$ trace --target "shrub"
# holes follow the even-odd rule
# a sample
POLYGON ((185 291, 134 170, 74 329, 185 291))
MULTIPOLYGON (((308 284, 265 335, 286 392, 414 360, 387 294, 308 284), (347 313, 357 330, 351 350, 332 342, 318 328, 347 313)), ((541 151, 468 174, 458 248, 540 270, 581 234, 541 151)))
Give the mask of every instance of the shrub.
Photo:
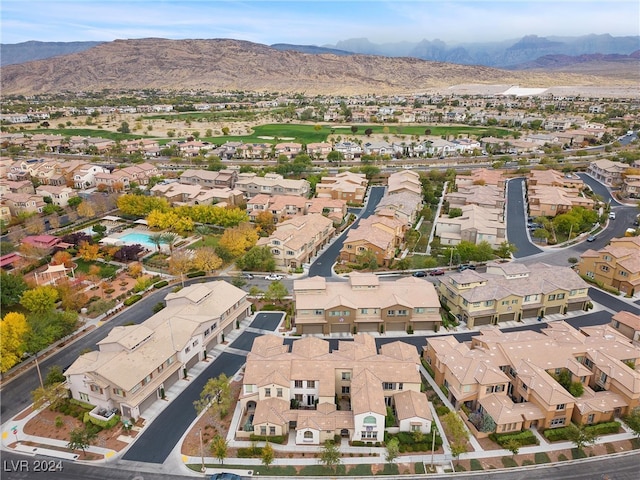
POLYGON ((159 282, 158 282, 153 285, 154 289, 159 289, 163 287, 168 285, 168 281, 164 280, 159 282))
POLYGON ((250 436, 250 440, 253 441, 269 441, 270 443, 283 444, 288 440, 286 436, 267 436, 251 434, 250 436))
POLYGON ((509 457, 502 457, 501 460, 504 467, 507 468, 517 467, 518 465, 516 461, 513 458, 509 457))
MULTIPOLYGON (((558 461, 567 461, 568 459, 565 455, 561 453, 561 454, 558 455, 558 461)), ((607 452, 610 453, 614 453, 612 452, 607 452)))
POLYGON ((142 295, 138 294, 136 294, 124 300, 124 302, 123 302, 125 306, 129 306, 132 305, 138 301, 142 298, 142 295))
POLYGON ((207 274, 203 271, 198 271, 196 272, 191 272, 186 275, 187 278, 192 278, 204 276, 207 274))
POLYGON ((526 430, 516 433, 498 434, 494 433, 490 434, 489 438, 503 447, 511 441, 515 441, 521 446, 532 445, 536 445, 539 443, 537 439, 533 433, 529 430, 526 430))
POLYGON ((417 462, 414 467, 415 469, 415 473, 418 474, 424 474, 425 472, 425 467, 423 462, 417 462))
POLYGON ((161 301, 161 302, 156 303, 152 309, 154 313, 158 313, 160 311, 165 308, 165 303, 161 301))
POLYGON ((620 429, 621 425, 618 421, 613 421, 611 422, 605 422, 593 425, 587 426, 585 430, 598 436, 607 434, 618 433, 620 429))
POLYGON ((572 459, 576 459, 587 458, 587 456, 585 452, 581 449, 575 448, 573 448, 571 449, 572 459))
POLYGON ((470 463, 470 467, 471 471, 477 471, 484 470, 481 463, 478 459, 471 459, 470 463))
POLYGON ((539 452, 535 453, 535 463, 538 464, 551 463, 551 461, 548 455, 544 452, 539 452))
POLYGON ((563 428, 548 429, 544 431, 544 435, 546 439, 552 442, 557 441, 561 441, 568 440, 569 436, 569 431, 568 427, 561 427, 563 428))
POLYGON ((447 407, 443 405, 439 405, 441 406, 436 407, 436 411, 438 415, 439 416, 443 416, 449 413, 450 411, 451 410, 447 407))
POLYGON ((57 428, 61 428, 64 424, 64 422, 61 416, 56 416, 55 419, 55 427, 57 428))
POLYGON ((252 458, 261 457, 263 448, 261 447, 247 447, 245 448, 238 448, 238 450, 237 454, 238 458, 252 458))
POLYGON ((527 466, 534 465, 534 462, 532 460, 526 459, 522 462, 522 466, 527 466))
POLYGON ((111 288, 107 288, 109 289, 105 289, 104 292, 107 294, 111 294, 115 292, 115 289, 111 288))
POLYGON ((111 428, 117 424, 120 420, 120 416, 114 415, 108 420, 101 420, 94 417, 89 414, 89 412, 86 412, 83 417, 83 423, 90 423, 99 427, 102 429, 107 429, 111 428))

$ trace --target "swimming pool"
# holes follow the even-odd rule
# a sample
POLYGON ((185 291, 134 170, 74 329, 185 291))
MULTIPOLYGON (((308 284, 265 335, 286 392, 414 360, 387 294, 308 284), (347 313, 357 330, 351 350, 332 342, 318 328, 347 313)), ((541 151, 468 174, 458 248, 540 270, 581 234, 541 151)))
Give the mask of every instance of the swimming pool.
POLYGON ((129 245, 139 244, 146 248, 150 250, 155 250, 156 246, 150 239, 150 235, 143 233, 133 232, 125 235, 117 239, 129 245))

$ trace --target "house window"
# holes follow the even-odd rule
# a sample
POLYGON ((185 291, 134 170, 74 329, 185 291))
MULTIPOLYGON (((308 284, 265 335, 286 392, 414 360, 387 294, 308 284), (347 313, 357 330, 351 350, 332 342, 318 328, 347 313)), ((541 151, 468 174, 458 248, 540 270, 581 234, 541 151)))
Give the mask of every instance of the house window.
POLYGON ((388 310, 388 316, 395 316, 396 313, 395 310, 388 310))
POLYGON ((345 381, 349 381, 351 378, 351 372, 342 372, 342 380, 345 381))
POLYGON ((512 304, 516 304, 519 302, 517 301, 519 300, 515 299, 511 301, 512 304))
POLYGON ((421 307, 418 307, 414 309, 414 310, 416 314, 420 314, 425 312, 425 308, 421 307))
POLYGON ((323 313, 323 310, 315 310, 314 314, 317 315, 323 315, 324 311, 323 313))
POLYGON ((565 408, 565 404, 559 404, 556 406, 556 410, 564 410, 565 408))
POLYGON ((277 396, 278 398, 282 398, 283 396, 283 389, 281 388, 277 388, 276 393, 277 391, 277 396))
POLYGON ((276 430, 275 426, 270 426, 269 429, 269 435, 274 435, 276 434, 276 430))
POLYGON ((275 255, 279 255, 280 253, 281 252, 277 249, 273 249, 272 252, 275 255))
POLYGON ((625 277, 629 276, 627 275, 629 274, 625 271, 621 270, 619 272, 620 276, 625 277))
POLYGON ((92 392, 102 394, 104 390, 96 385, 90 385, 90 389, 92 392))
POLYGON ((126 397, 126 396, 125 392, 122 389, 118 388, 113 388, 113 393, 117 395, 122 397, 126 397))
POLYGON ((204 333, 204 337, 207 337, 210 333, 211 329, 209 328, 207 328, 204 333))
POLYGON ((501 305, 509 305, 509 301, 507 300, 503 301, 502 300, 501 305))
POLYGON ((383 389, 386 390, 393 390, 394 388, 394 384, 390 382, 383 382, 383 389))
POLYGON ((590 359, 585 357, 584 360, 584 365, 590 369, 592 368, 594 364, 590 359))
POLYGON ((90 400, 88 394, 81 392, 79 394, 80 400, 84 401, 85 402, 89 402, 90 400))
POLYGON ((605 265, 602 265, 601 268, 601 270, 607 272, 609 271, 609 267, 605 265))
POLYGON ((554 294, 548 296, 548 300, 550 300, 551 301, 556 299, 556 295, 554 294))
POLYGON ((607 374, 606 374, 603 372, 602 371, 599 378, 599 382, 604 385, 606 382, 608 378, 607 374))
POLYGON ((372 431, 366 430, 368 431, 362 431, 361 434, 361 438, 364 439, 377 439, 377 431, 370 430, 372 431))
POLYGON ((267 433, 266 426, 261 426, 260 429, 260 434, 264 436, 267 433))
POLYGON ((304 441, 311 442, 309 441, 313 441, 313 434, 312 432, 307 430, 307 431, 304 432, 304 441))
POLYGON ((350 394, 350 387, 348 386, 341 386, 342 394, 350 394))
POLYGON ((269 388, 265 388, 265 396, 267 397, 271 397, 271 389, 269 388))
POLYGON ((294 252, 290 250, 287 250, 286 254, 289 256, 293 256, 294 254, 294 252))
POLYGON ((522 386, 523 390, 527 391, 528 389, 527 385, 524 383, 522 383, 522 386))
POLYGON ((376 418, 373 416, 368 416, 364 418, 363 423, 365 425, 376 425, 376 418))
POLYGON ((588 424, 592 424, 594 421, 595 416, 594 414, 590 414, 589 416, 588 414, 587 422, 588 424))
POLYGON ((488 306, 493 306, 494 302, 493 300, 489 300, 485 302, 485 306, 490 307, 488 306))
POLYGON ((158 374, 159 373, 162 372, 163 368, 164 370, 164 365, 160 365, 157 369, 158 374))
POLYGON ((273 245, 280 245, 280 241, 278 240, 274 240, 272 241, 273 245))
POLYGON ((564 293, 560 293, 556 295, 556 299, 559 300, 561 300, 565 298, 565 294, 564 293))
POLYGON ((563 417, 561 418, 555 418, 551 420, 550 425, 550 426, 554 427, 555 426, 560 426, 565 424, 565 420, 567 420, 563 417))
POLYGON ((307 388, 315 388, 315 381, 311 380, 307 380, 307 388))
POLYGON ((421 427, 421 425, 415 424, 413 425, 411 425, 411 431, 414 432, 420 431, 421 427))
POLYGON ((189 353, 191 349, 191 347, 186 347, 185 350, 185 354, 189 353))
POLYGON ((480 307, 481 303, 482 302, 474 302, 473 305, 473 307, 480 307))
POLYGON ((296 394, 295 393, 294 398, 298 403, 302 403, 303 399, 303 395, 301 394, 296 394))
POLYGON ((303 388, 303 381, 299 380, 295 380, 294 383, 294 387, 297 388, 303 388))

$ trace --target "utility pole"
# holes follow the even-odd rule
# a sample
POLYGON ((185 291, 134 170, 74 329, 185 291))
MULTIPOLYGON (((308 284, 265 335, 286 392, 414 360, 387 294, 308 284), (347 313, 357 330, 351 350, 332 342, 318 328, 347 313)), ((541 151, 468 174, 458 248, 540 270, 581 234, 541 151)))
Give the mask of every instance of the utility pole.
POLYGON ((204 451, 203 444, 202 429, 199 429, 200 452, 201 454, 201 473, 205 473, 206 470, 204 460, 204 451))
POLYGON ((434 425, 432 425, 432 445, 431 464, 431 470, 433 473, 434 469, 434 456, 435 444, 436 428, 434 428, 433 429, 434 425))
POLYGON ((35 357, 35 363, 38 376, 41 388, 44 389, 44 387, 41 372, 39 367, 38 358, 38 352, 36 352, 35 357))

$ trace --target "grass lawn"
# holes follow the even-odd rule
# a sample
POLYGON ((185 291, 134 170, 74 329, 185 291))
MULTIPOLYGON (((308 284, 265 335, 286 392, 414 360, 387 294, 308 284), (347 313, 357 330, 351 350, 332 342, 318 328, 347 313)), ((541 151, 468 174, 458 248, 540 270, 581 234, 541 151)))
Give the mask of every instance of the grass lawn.
POLYGON ((478 459, 471 459, 470 463, 470 467, 471 471, 477 471, 484 470, 481 463, 478 459))
POLYGON ((144 120, 149 120, 182 121, 191 120, 218 121, 223 119, 228 120, 248 121, 256 119, 256 113, 248 111, 232 111, 208 112, 189 112, 173 114, 168 114, 146 115, 141 118, 144 120))
POLYGON ((351 476, 357 477, 358 476, 371 476, 372 472, 371 465, 367 464, 358 464, 351 467, 348 472, 348 475, 351 476))
MULTIPOLYGON (((236 469, 243 470, 252 470, 255 475, 272 476, 293 477, 297 476, 295 466, 274 466, 274 465, 267 467, 263 465, 240 465, 226 464, 223 466, 225 470, 232 470, 236 469)), ((188 468, 195 471, 200 472, 201 464, 187 464, 188 468)), ((221 468, 221 464, 217 463, 204 465, 208 468, 221 468)))
POLYGON ((303 476, 327 476, 342 475, 346 475, 346 469, 345 465, 338 465, 335 470, 330 469, 323 465, 306 465, 300 469, 298 475, 303 476))
POLYGON ((518 465, 516 461, 511 457, 502 457, 501 459, 502 463, 505 468, 517 467, 518 465))
POLYGON ((101 278, 108 278, 114 276, 118 270, 116 266, 109 264, 105 264, 100 262, 92 261, 88 262, 80 258, 73 261, 77 264, 76 272, 81 272, 87 274, 89 273, 89 269, 92 265, 96 265, 100 267, 100 274, 99 274, 101 278))
POLYGON ((537 452, 539 453, 535 453, 535 463, 538 464, 551 463, 551 461, 548 455, 544 452, 537 452))
POLYGON ((382 471, 377 474, 386 475, 398 475, 399 473, 399 468, 397 464, 393 463, 392 464, 386 463, 382 471))
POLYGON ((583 449, 573 448, 571 450, 572 459, 576 459, 587 458, 587 456, 583 449))
POLYGON ((189 246, 188 249, 197 249, 203 247, 210 247, 215 248, 218 244, 220 240, 222 235, 206 235, 201 239, 194 243, 189 246))
POLYGON ((67 136, 74 136, 97 137, 110 139, 115 141, 120 140, 125 140, 147 138, 155 138, 150 136, 141 134, 125 134, 102 129, 67 128, 62 129, 39 129, 29 130, 29 133, 36 133, 51 134, 67 136))

